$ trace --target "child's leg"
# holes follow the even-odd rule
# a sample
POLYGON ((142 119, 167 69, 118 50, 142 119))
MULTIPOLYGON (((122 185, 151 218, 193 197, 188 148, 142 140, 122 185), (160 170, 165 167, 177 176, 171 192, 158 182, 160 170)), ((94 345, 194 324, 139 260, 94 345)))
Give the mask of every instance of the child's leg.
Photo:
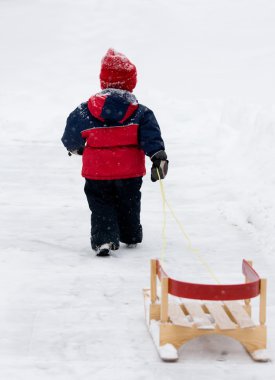
POLYGON ((84 190, 88 201, 89 207, 92 213, 91 218, 91 240, 92 248, 94 249, 106 243, 113 243, 118 246, 119 244, 119 232, 117 220, 117 212, 115 206, 115 190, 114 181, 96 180, 92 180, 86 179, 84 190))
POLYGON ((142 184, 142 177, 133 178, 120 180, 115 181, 116 185, 116 189, 118 220, 120 235, 120 241, 127 244, 131 244, 140 243, 142 240, 142 227, 140 223, 141 197, 140 189, 142 184))

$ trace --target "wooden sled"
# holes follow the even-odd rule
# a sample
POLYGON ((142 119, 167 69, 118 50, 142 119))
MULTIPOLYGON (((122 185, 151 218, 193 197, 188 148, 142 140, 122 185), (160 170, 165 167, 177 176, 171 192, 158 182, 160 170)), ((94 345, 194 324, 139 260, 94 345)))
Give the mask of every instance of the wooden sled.
POLYGON ((251 263, 243 259, 242 270, 245 277, 245 283, 233 285, 210 285, 181 282, 168 277, 158 260, 151 260, 151 289, 144 289, 145 312, 147 324, 161 359, 165 361, 176 361, 178 357, 178 349, 189 340, 203 335, 216 334, 230 337, 240 342, 255 361, 269 361, 266 350, 266 279, 261 279, 252 267, 251 263), (259 295, 259 324, 255 324, 251 318, 251 306, 250 299, 259 295), (182 303, 170 303, 168 294, 185 299, 182 303), (161 284, 161 295, 157 296, 157 279, 161 284))

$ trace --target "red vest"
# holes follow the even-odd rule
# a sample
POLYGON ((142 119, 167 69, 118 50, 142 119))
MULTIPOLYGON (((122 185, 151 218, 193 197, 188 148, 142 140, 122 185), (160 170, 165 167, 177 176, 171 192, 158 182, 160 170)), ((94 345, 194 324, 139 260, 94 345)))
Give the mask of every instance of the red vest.
POLYGON ((140 127, 136 124, 108 127, 102 127, 89 129, 82 132, 82 137, 87 140, 83 155, 83 161, 82 176, 89 179, 100 180, 106 180, 130 178, 144 176, 146 172, 145 167, 145 153, 139 148, 138 141, 138 128, 140 127))

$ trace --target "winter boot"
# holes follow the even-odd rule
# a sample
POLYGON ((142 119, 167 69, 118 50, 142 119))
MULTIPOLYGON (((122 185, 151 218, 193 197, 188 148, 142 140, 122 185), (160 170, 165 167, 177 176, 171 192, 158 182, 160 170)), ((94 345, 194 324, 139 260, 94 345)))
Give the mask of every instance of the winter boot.
POLYGON ((106 243, 98 247, 96 247, 96 255, 99 256, 109 256, 111 250, 118 250, 119 248, 119 244, 113 243, 106 243))
POLYGON ((109 243, 105 243, 107 244, 104 244, 96 248, 96 255, 99 256, 103 257, 105 256, 109 256, 110 254, 110 252, 111 248, 109 243))

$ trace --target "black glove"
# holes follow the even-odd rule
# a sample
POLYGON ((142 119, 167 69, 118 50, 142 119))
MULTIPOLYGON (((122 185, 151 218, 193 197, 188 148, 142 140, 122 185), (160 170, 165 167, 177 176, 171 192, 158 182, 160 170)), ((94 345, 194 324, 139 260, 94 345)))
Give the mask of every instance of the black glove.
POLYGON ((168 165, 169 161, 167 159, 167 155, 165 151, 158 151, 158 152, 154 154, 151 158, 152 163, 153 162, 151 170, 151 178, 152 182, 154 182, 160 179, 164 179, 167 174, 168 170, 168 165))

